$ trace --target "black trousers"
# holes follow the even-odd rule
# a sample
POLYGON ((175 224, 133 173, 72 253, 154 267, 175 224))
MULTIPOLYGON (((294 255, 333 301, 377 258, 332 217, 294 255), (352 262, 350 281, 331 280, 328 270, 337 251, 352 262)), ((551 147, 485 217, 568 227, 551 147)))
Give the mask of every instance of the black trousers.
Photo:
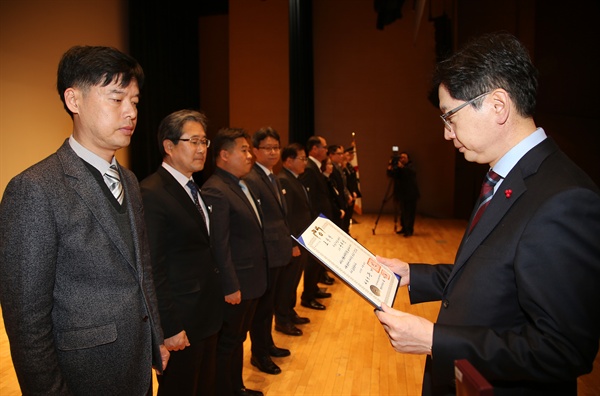
POLYGON ((232 396, 234 389, 240 389, 244 387, 242 375, 243 363, 243 345, 251 326, 252 321, 258 301, 258 299, 251 299, 247 300, 242 300, 240 304, 225 304, 223 325, 219 333, 217 345, 217 365, 216 380, 217 394, 221 396, 232 396))
POLYGON ((280 287, 280 275, 284 267, 277 267, 275 268, 269 268, 268 286, 266 292, 259 298, 254 316, 252 322, 250 330, 251 348, 252 355, 258 357, 269 357, 269 349, 273 344, 272 334, 271 334, 274 312, 275 298, 277 291, 280 287))
POLYGON ((180 351, 171 351, 167 368, 162 375, 157 375, 157 379, 159 384, 157 396, 192 396, 215 395, 216 391, 215 376, 216 378, 216 358, 218 334, 216 334, 200 340, 190 340, 190 346, 180 351))
POLYGON ((275 301, 275 323, 280 325, 291 324, 295 311, 294 309, 297 302, 297 290, 305 265, 306 259, 309 253, 302 249, 301 256, 293 257, 288 265, 282 268, 279 280, 279 286, 276 292, 275 301))

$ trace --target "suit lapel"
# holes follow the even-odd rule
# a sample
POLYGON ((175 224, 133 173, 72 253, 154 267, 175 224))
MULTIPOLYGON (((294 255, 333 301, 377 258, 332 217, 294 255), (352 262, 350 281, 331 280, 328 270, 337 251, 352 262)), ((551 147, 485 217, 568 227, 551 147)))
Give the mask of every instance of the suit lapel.
POLYGON ((532 149, 519 160, 503 181, 494 195, 489 205, 470 235, 466 231, 457 253, 453 270, 448 280, 448 285, 464 264, 466 263, 473 253, 482 243, 496 228, 506 214, 510 209, 527 190, 525 181, 528 177, 537 172, 538 168, 545 158, 557 149, 557 147, 552 139, 548 138, 532 149), (508 189, 512 192, 507 193, 508 189))
MULTIPOLYGON (((221 169, 217 168, 215 172, 229 187, 244 203, 252 214, 252 216, 255 220, 258 226, 262 229, 262 225, 256 215, 254 209, 245 194, 242 190, 239 184, 233 178, 229 176, 221 169)), ((260 202, 257 202, 255 198, 254 201, 260 216, 260 202)), ((249 187, 248 189, 253 198, 254 197, 249 187)))
MULTIPOLYGON (((106 199, 104 194, 96 179, 92 176, 84 163, 70 147, 67 139, 57 153, 64 170, 66 184, 73 188, 104 231, 108 239, 111 240, 117 249, 132 268, 137 271, 136 263, 131 261, 138 255, 129 251, 127 243, 123 238, 115 219, 110 214, 113 209, 112 204, 106 199)), ((134 216, 134 211, 129 189, 131 188, 127 181, 123 179, 123 185, 125 197, 125 201, 128 207, 129 215, 130 219, 134 216)), ((134 233, 134 243, 137 238, 137 232, 135 224, 131 223, 132 232, 134 233)))
MULTIPOLYGON (((185 189, 167 170, 160 166, 158 172, 163 182, 163 187, 181 206, 182 210, 186 212, 198 225, 202 229, 202 231, 208 239, 208 231, 207 226, 202 217, 195 204, 190 197, 185 189)), ((204 214, 208 217, 208 212, 204 214)))

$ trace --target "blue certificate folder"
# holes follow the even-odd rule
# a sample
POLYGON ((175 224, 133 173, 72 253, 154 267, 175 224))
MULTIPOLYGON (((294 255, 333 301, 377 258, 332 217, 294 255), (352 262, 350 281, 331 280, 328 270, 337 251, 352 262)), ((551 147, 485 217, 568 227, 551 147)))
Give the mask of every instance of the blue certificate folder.
POLYGON ((321 213, 299 236, 293 238, 318 260, 333 272, 341 280, 377 309, 381 309, 381 305, 384 301, 389 307, 393 306, 399 284, 400 278, 387 267, 379 263, 373 254, 321 213))

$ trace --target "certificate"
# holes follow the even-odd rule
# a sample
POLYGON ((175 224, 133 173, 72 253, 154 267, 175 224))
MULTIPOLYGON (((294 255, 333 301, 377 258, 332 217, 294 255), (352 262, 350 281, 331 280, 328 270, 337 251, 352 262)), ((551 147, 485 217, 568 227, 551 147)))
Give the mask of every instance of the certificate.
POLYGON ((393 306, 394 301, 399 284, 399 277, 387 267, 378 263, 374 255, 330 220, 321 214, 311 224, 298 238, 291 236, 316 258, 326 266, 348 285, 377 309, 381 309, 381 303, 385 302, 389 307, 393 306))

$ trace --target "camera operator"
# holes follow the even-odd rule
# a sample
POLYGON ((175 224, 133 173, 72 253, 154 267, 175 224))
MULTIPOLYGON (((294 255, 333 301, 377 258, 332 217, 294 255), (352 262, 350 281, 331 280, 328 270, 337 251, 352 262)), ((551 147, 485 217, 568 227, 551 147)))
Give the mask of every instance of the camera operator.
POLYGON ((393 196, 396 213, 400 212, 400 222, 401 228, 396 234, 404 234, 404 237, 409 237, 413 235, 414 231, 414 224, 416 213, 416 204, 420 195, 416 179, 416 172, 407 152, 398 153, 396 147, 394 147, 394 152, 388 164, 387 171, 387 175, 393 178, 394 182, 393 196))

